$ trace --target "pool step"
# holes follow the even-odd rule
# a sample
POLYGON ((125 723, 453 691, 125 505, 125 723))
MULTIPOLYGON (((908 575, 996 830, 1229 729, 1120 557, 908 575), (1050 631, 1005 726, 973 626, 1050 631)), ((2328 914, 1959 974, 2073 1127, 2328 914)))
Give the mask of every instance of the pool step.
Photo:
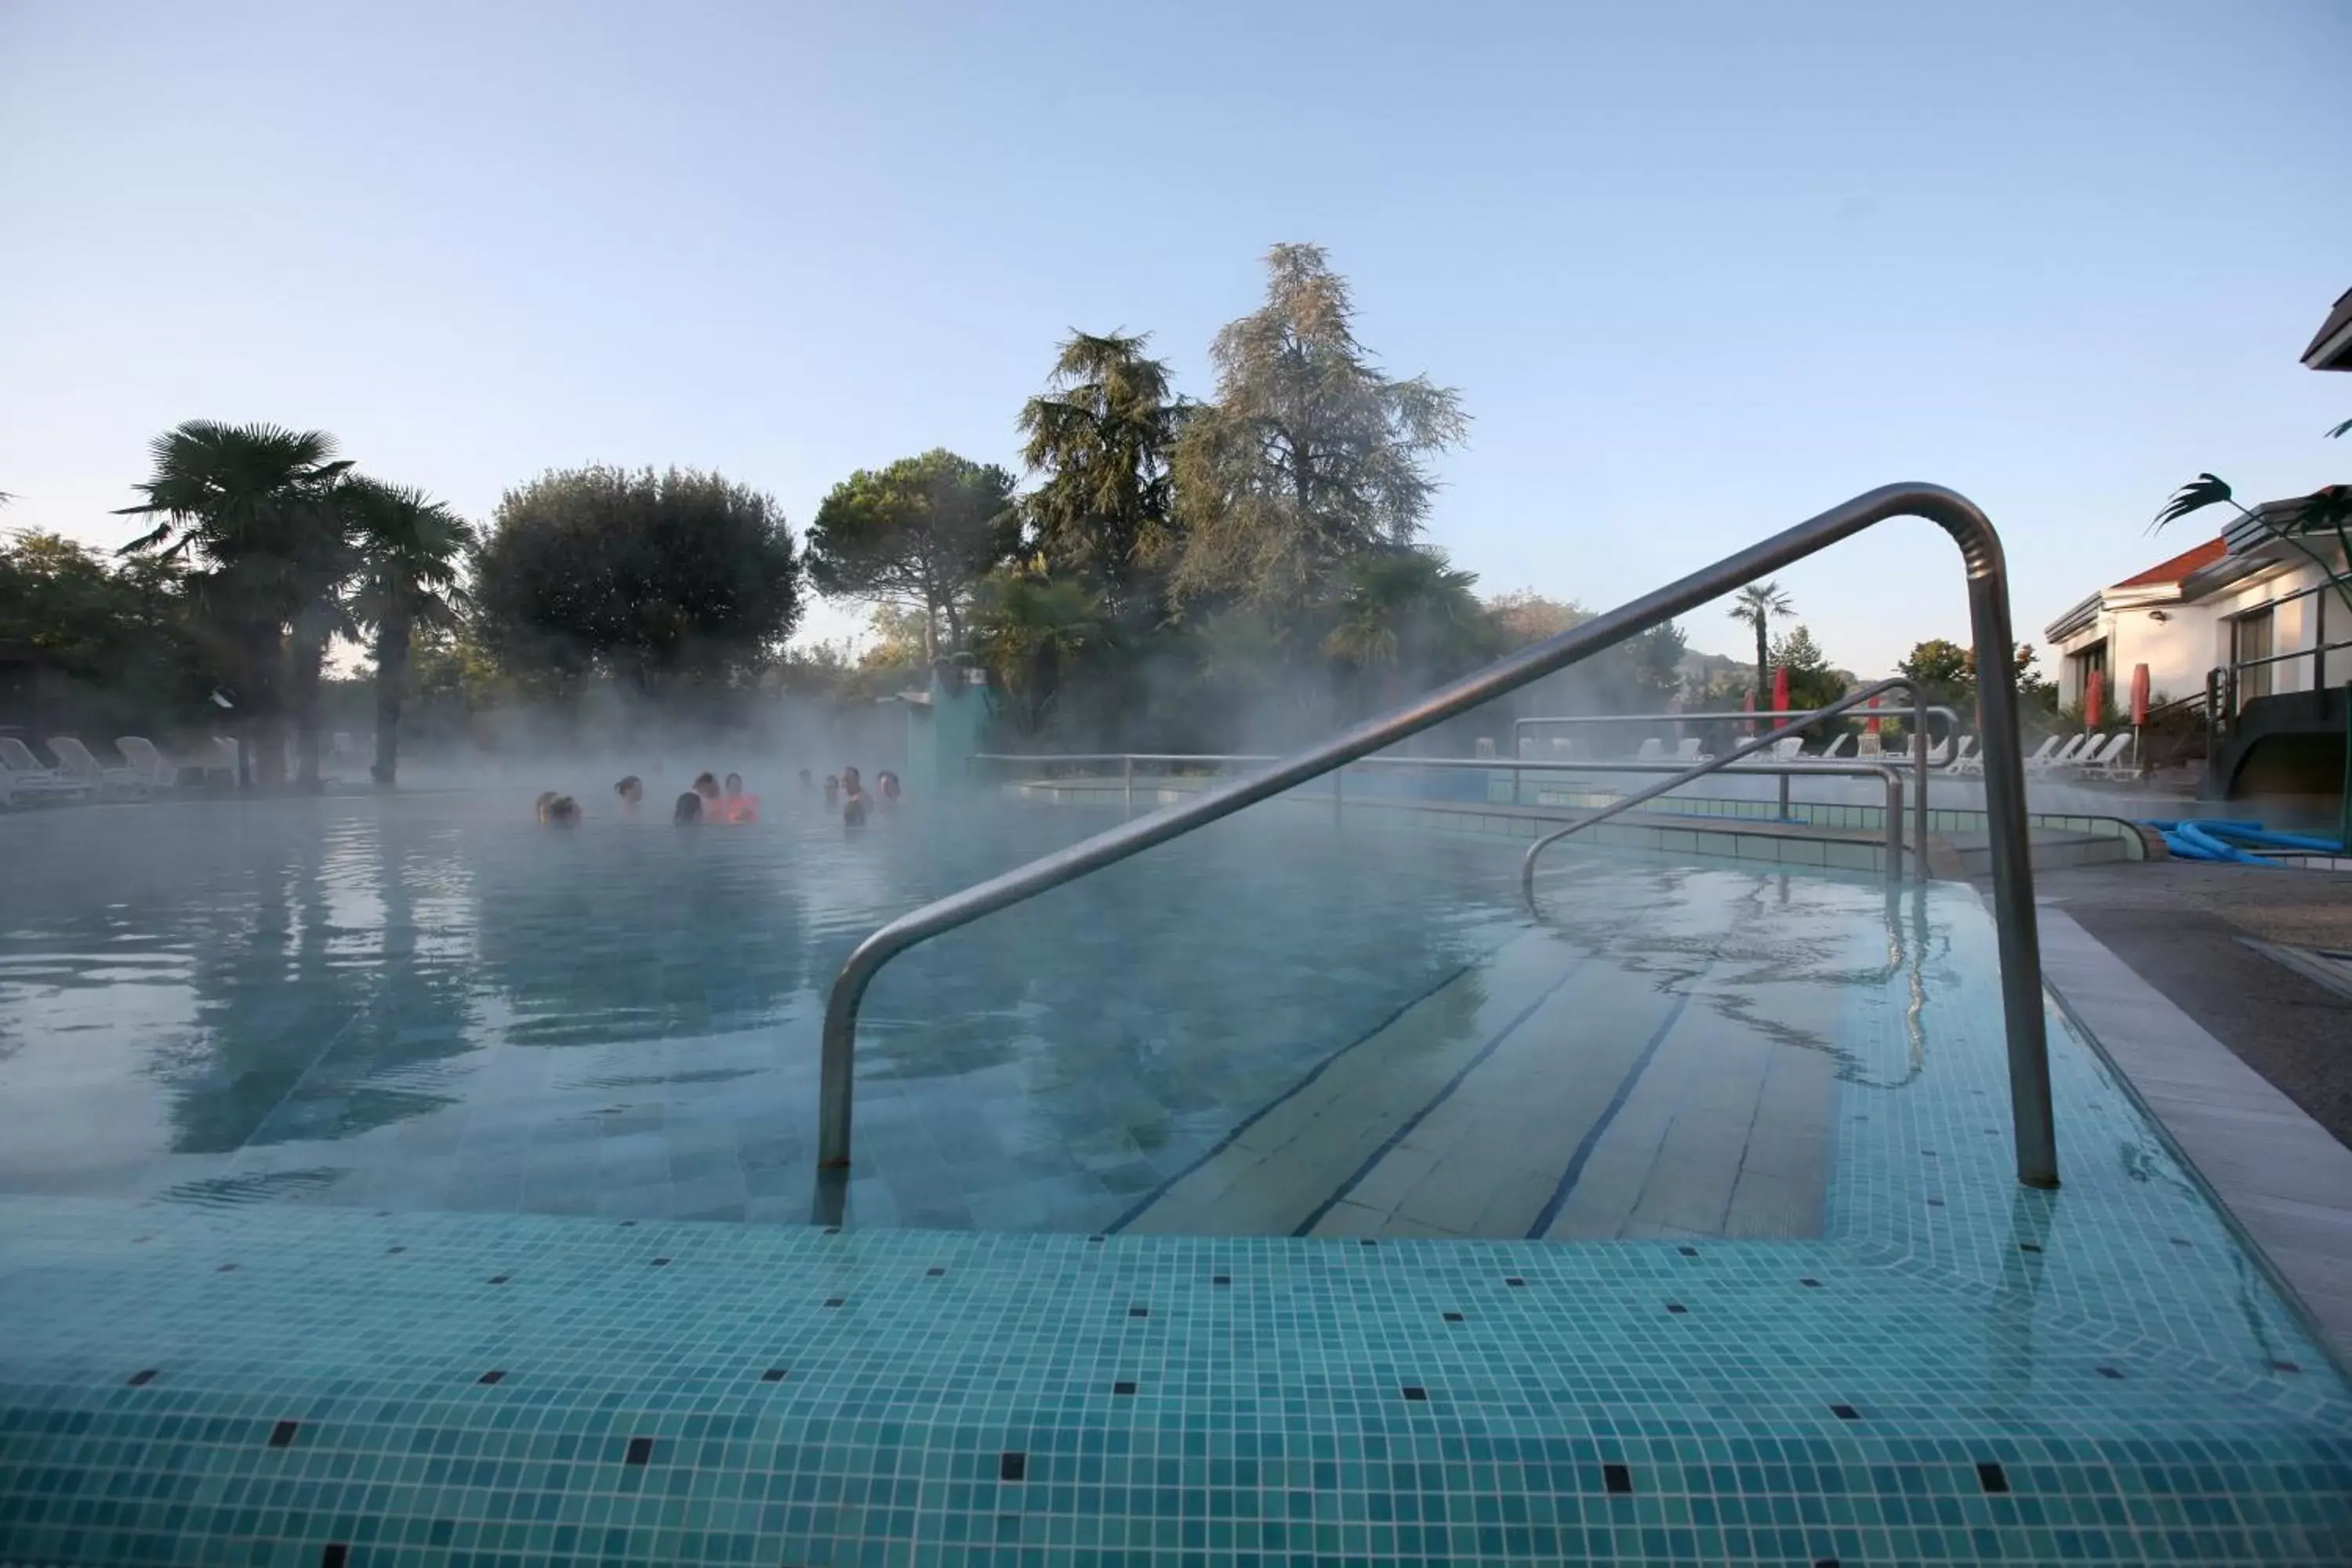
POLYGON ((1521 938, 1341 1054, 1149 1201, 1124 1228, 1175 1234, 1527 1237, 1805 1237, 1822 1233, 1838 1062, 1835 1045, 1844 986, 1700 957, 1609 955, 1541 931, 1521 938))

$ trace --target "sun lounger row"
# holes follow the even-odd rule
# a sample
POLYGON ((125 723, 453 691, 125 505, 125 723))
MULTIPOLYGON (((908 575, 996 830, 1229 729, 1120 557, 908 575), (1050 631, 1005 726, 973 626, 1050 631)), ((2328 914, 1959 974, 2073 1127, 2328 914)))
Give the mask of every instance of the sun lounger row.
POLYGON ((80 739, 59 735, 46 742, 57 765, 44 765, 26 742, 14 736, 0 736, 0 805, 26 805, 40 799, 149 795, 155 791, 175 787, 184 773, 202 774, 223 770, 236 773, 235 743, 215 738, 203 752, 191 754, 184 763, 175 763, 145 737, 121 736, 114 744, 125 762, 117 767, 103 763, 80 739))

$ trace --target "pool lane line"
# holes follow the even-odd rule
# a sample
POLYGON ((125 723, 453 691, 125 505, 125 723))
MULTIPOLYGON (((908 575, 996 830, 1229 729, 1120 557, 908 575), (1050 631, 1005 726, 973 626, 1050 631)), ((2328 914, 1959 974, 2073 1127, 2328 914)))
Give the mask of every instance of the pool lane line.
MULTIPOLYGON (((1562 1210, 1596 1148, 1619 1114, 1691 999, 1692 988, 1679 993, 1660 1025, 1629 1068, 1612 1099, 1581 1138, 1555 1190, 1526 1234, 1525 1239, 1540 1240, 1562 1210)), ((1704 976, 1704 971, 1689 982, 1693 989, 1704 976)))
POLYGON ((1590 952, 1581 954, 1569 969, 1496 1033, 1415 1112, 1390 1134, 1326 1200, 1318 1205, 1290 1234, 1295 1237, 1307 1237, 1318 1223, 1352 1192, 1369 1173, 1407 1137, 1509 1037, 1593 960, 1590 952))
POLYGON ((1442 975, 1426 990, 1408 999, 1363 1033, 1337 1048, 1284 1092, 1239 1122, 1192 1163, 1150 1191, 1105 1227, 1104 1234, 1117 1233, 1139 1217, 1176 1185, 1229 1147, 1258 1121, 1304 1090, 1343 1057, 1387 1029, 1413 1008, 1490 960, 1516 941, 1530 940, 1533 933, 1522 933, 1480 958, 1467 962, 1442 975))

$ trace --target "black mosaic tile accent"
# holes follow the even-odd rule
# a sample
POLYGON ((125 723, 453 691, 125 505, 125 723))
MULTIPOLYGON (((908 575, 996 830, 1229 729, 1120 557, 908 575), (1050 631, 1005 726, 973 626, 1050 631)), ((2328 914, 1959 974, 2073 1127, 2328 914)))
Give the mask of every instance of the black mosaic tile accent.
POLYGON ((1696 1258, 1699 1256, 1696 1248, 1687 1245, 1682 1245, 1677 1247, 1678 1254, 1686 1258, 1696 1258))
POLYGON ((1822 1288, 1822 1281, 1817 1279, 1810 1277, 1803 1277, 1800 1280, 1801 1285, 1807 1288, 1818 1289, 1822 1288))
POLYGON ((329 1542, 322 1546, 320 1557, 320 1568, 346 1568, 348 1562, 348 1546, 341 1542, 329 1542))
POLYGON ((1863 1418, 1860 1413, 1853 1405, 1843 1404, 1836 1404, 1830 1406, 1832 1413, 1840 1419, 1845 1421, 1857 1421, 1863 1418))
POLYGON ((1150 1310, 1148 1307, 1140 1306, 1130 1306, 1128 1310, 1128 1317, 1134 1319, 1143 1319, 1150 1317, 1150 1310))
POLYGON ((1526 1283, 1524 1278, 1516 1276, 1506 1277, 1504 1283, 1508 1287, 1523 1288, 1526 1283))
POLYGON ((1976 1468, 1981 1489, 1988 1494, 2007 1493, 2011 1489, 2002 1464, 1992 1461, 1979 1462, 1976 1468))
POLYGON ((408 1249, 403 1245, 391 1245, 385 1250, 388 1255, 396 1255, 404 1253, 408 1249))
POLYGON ((1665 1310, 1670 1314, 1679 1315, 1687 1313, 1688 1310, 1684 1303, 1670 1301, 1665 1304, 1665 1310))
POLYGON ((999 1479, 1007 1482, 1019 1482, 1025 1479, 1026 1468, 1026 1454, 1021 1451, 1004 1451, 1000 1455, 999 1479))
POLYGON ((649 1463, 654 1451, 655 1440, 652 1436, 632 1436, 627 1443, 624 1461, 625 1465, 642 1467, 649 1463))
POLYGON ((845 1301, 845 1298, 838 1297, 827 1298, 824 1302, 824 1306, 828 1309, 836 1309, 842 1307, 845 1301))
POLYGON ((1608 1463, 1603 1465, 1603 1477, 1605 1489, 1609 1493, 1618 1495, 1629 1495, 1634 1490, 1629 1467, 1622 1463, 1608 1463))
POLYGON ((488 1283, 494 1285, 502 1285, 509 1282, 511 1277, 506 1274, 499 1274, 488 1277, 488 1283))
POLYGON ((1464 1314, 1458 1311, 1448 1310, 1442 1314, 1443 1321, 1454 1323, 1460 1323, 1465 1321, 1464 1314))
POLYGON ((1120 1380, 1114 1383, 1113 1389, 1114 1395, 1132 1395, 1137 1393, 1138 1385, 1134 1381, 1120 1380))
POLYGON ((478 1380, 480 1384, 494 1385, 502 1382, 507 1374, 503 1369, 492 1369, 482 1373, 478 1380))
POLYGON ((1215 1286, 1230 1286, 1232 1282, 1231 1276, 1223 1274, 1213 1276, 1212 1284, 1215 1286))
POLYGON ((2300 1373, 2302 1370, 2300 1363, 2292 1361, 2281 1360, 2273 1360, 2268 1363, 2270 1370, 2289 1373, 2300 1373))
POLYGON ((2095 1369, 2099 1376, 2113 1380, 2122 1380, 2126 1374, 2120 1370, 2113 1366, 2102 1365, 2095 1369))
POLYGON ((931 1267, 925 1271, 928 1278, 937 1278, 943 1277, 946 1271, 942 1267, 931 1267))
POLYGON ((159 1374, 158 1369, 148 1368, 135 1372, 126 1380, 129 1386, 142 1386, 153 1381, 159 1374))
POLYGON ((285 1448, 291 1446, 299 1429, 299 1424, 292 1420, 281 1420, 276 1423, 268 1440, 268 1446, 273 1448, 285 1448))
POLYGON ((787 1368, 772 1367, 761 1372, 761 1381, 770 1383, 777 1383, 784 1380, 787 1374, 787 1368))
POLYGON ((1428 1396, 1425 1388, 1416 1385, 1405 1385, 1402 1391, 1403 1399, 1412 1402, 1426 1402, 1428 1396))
POLYGON ((667 1267, 672 1259, 667 1257, 657 1257, 650 1260, 650 1267, 660 1268, 667 1267))

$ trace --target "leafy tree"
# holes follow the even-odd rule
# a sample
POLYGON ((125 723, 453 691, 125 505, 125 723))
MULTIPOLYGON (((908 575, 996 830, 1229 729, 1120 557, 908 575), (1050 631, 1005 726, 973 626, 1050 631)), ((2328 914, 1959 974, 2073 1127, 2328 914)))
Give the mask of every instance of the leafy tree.
POLYGON ((1844 673, 1834 668, 1806 626, 1801 624, 1773 642, 1769 651, 1771 668, 1789 671, 1790 700, 1793 709, 1821 708, 1843 695, 1851 683, 1844 673))
POLYGON ((1184 419, 1173 458, 1177 514, 1184 531, 1171 581, 1179 596, 1221 595, 1276 605, 1299 605, 1321 599, 1338 566, 1379 548, 1410 544, 1418 534, 1437 485, 1427 458, 1462 441, 1468 426, 1456 394, 1421 376, 1398 381, 1383 375, 1353 335, 1349 290, 1317 245, 1280 245, 1269 252, 1265 303, 1220 331, 1210 352, 1218 374, 1216 402, 1184 419))
POLYGON ((226 678, 218 646, 189 615, 183 567, 146 556, 118 563, 53 532, 31 531, 0 541, 0 646, 27 650, 79 684, 76 705, 86 721, 135 728, 185 721, 201 712, 206 694, 226 678))
POLYGON ((260 784, 282 784, 285 640, 289 626, 316 605, 342 562, 343 532, 331 491, 351 463, 336 457, 331 437, 265 425, 235 426, 193 420, 158 437, 150 447, 153 472, 137 488, 145 501, 119 513, 157 519, 154 530, 123 547, 125 553, 152 553, 166 561, 193 560, 203 567, 186 579, 193 604, 222 626, 239 653, 239 731, 260 784))
POLYGON ((1005 694, 1004 707, 1024 736, 1034 739, 1045 730, 1070 668, 1083 654, 1109 638, 1109 614, 1102 595, 1072 578, 1055 578, 1042 572, 1002 572, 983 584, 975 605, 974 645, 1005 694))
POLYGON ((1486 604, 1486 614, 1494 625, 1496 640, 1501 649, 1509 650, 1543 641, 1591 618, 1592 614, 1576 602, 1554 600, 1525 589, 1490 597, 1486 604))
POLYGON ((1024 436, 1024 463, 1043 480, 1026 500, 1034 547, 1055 574, 1075 573, 1099 584, 1121 609, 1148 606, 1147 568, 1168 552, 1172 542, 1171 458, 1185 407, 1171 398, 1166 363, 1146 356, 1149 336, 1074 334, 1063 342, 1045 393, 1025 404, 1018 424, 1024 436))
POLYGON ((801 615, 799 563, 782 515, 771 497, 711 473, 688 469, 627 471, 600 466, 546 474, 503 497, 476 563, 475 597, 487 642, 509 665, 541 665, 573 676, 601 667, 643 690, 677 679, 717 680, 775 657, 801 615))
POLYGON ((354 479, 342 487, 341 501, 356 539, 359 564, 352 612, 359 626, 373 628, 375 695, 375 756, 370 773, 380 786, 396 782, 399 723, 408 679, 412 643, 417 628, 455 629, 467 599, 460 582, 461 563, 473 541, 470 527, 442 503, 433 501, 419 489, 354 479))
POLYGON ((1739 590, 1729 611, 1730 617, 1748 625, 1754 633, 1756 657, 1754 707, 1760 711, 1769 708, 1769 626, 1771 616, 1793 614, 1793 605, 1775 581, 1751 584, 1739 590))
POLYGON ((1972 647, 1966 648, 1946 638, 1936 638, 1920 641, 1898 665, 1898 672, 1922 685, 1931 700, 1950 702, 1973 701, 1975 688, 1974 656, 1972 647))
POLYGON ((936 658, 944 647, 958 650, 964 643, 968 609, 979 584, 994 568, 1013 559, 1018 548, 1019 519, 1011 475, 999 467, 974 463, 942 448, 873 470, 859 470, 833 489, 822 504, 807 538, 810 574, 820 592, 919 611, 924 617, 926 658, 936 658))

